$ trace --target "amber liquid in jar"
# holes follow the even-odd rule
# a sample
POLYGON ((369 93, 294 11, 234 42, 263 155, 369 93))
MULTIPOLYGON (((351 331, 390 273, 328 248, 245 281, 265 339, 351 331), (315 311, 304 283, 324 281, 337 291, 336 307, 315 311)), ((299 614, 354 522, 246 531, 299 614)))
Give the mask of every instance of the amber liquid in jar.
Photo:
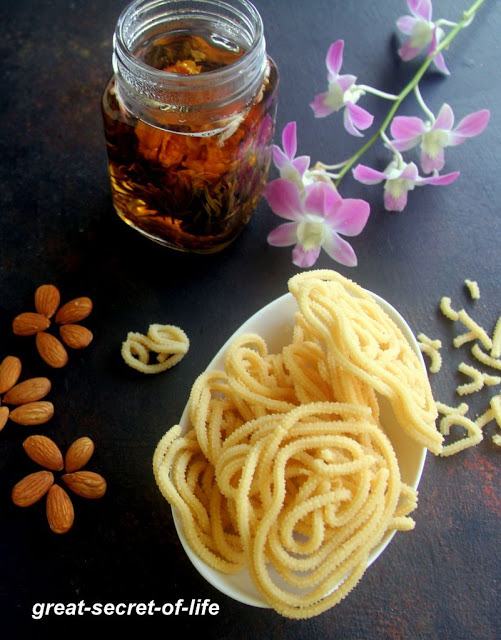
MULTIPOLYGON (((196 113, 187 113, 185 124, 177 113, 176 124, 161 128, 150 125, 128 111, 121 102, 112 77, 103 95, 102 107, 114 206, 119 216, 128 224, 157 242, 180 250, 207 253, 220 250, 233 241, 247 223, 266 184, 271 157, 271 146, 276 98, 277 72, 270 58, 261 91, 254 101, 214 133, 214 123, 197 121, 196 113)), ((134 54, 150 67, 182 76, 210 72, 230 64, 244 54, 244 49, 214 34, 196 33, 177 33, 157 36, 139 47, 134 54)))

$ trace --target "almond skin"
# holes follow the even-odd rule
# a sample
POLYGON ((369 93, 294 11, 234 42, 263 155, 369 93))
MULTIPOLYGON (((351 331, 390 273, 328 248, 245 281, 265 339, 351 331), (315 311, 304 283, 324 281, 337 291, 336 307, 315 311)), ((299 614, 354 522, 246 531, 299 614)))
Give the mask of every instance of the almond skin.
POLYGON ((20 376, 22 367, 20 359, 14 356, 6 356, 0 364, 0 394, 4 393, 13 387, 16 383, 20 376))
POLYGON ((42 470, 26 476, 13 487, 11 495, 12 500, 17 506, 24 507, 30 506, 43 497, 53 484, 54 477, 51 471, 42 470))
POLYGON ((63 341, 67 346, 73 349, 83 349, 89 345, 93 338, 92 332, 86 327, 76 324, 65 324, 60 327, 60 334, 63 341))
POLYGON ((61 471, 64 466, 63 456, 59 448, 55 442, 47 436, 41 435, 33 435, 25 439, 23 443, 23 447, 28 456, 35 462, 48 469, 54 471, 61 471))
POLYGON ((68 302, 59 309, 56 314, 55 319, 56 322, 62 324, 69 324, 78 322, 87 317, 91 313, 93 306, 91 299, 87 297, 79 297, 68 302))
POLYGON ((35 292, 35 307, 37 312, 45 317, 50 318, 56 313, 60 303, 60 293, 57 287, 51 284, 45 284, 38 287, 35 292))
POLYGON ((72 527, 74 520, 74 509, 70 498, 65 490, 57 484, 53 484, 50 488, 47 496, 46 509, 47 520, 51 529, 54 533, 61 534, 66 533, 72 527))
POLYGON ((65 469, 67 473, 71 473, 80 470, 89 460, 93 454, 95 446, 92 440, 87 437, 81 437, 73 442, 68 449, 65 458, 65 469))
POLYGON ((3 429, 8 420, 9 416, 9 411, 8 407, 4 406, 0 406, 0 431, 3 429))
POLYGON ((17 424, 26 426, 30 426, 42 424, 48 421, 53 417, 54 411, 54 407, 51 402, 43 401, 38 401, 21 405, 10 411, 9 416, 10 419, 17 424))
POLYGON ((51 389, 51 383, 49 379, 45 377, 34 378, 28 379, 12 387, 4 396, 3 400, 5 404, 15 405, 19 405, 37 401, 40 400, 48 394, 51 389))
POLYGON ((51 334, 45 332, 41 332, 36 335, 36 347, 41 357, 47 364, 53 368, 62 368, 68 363, 68 355, 66 349, 59 339, 51 334))
POLYGON ((105 494, 107 486, 105 479, 99 474, 89 471, 76 471, 76 472, 63 475, 62 478, 65 483, 73 492, 82 497, 93 499, 101 498, 105 494))
POLYGON ((24 312, 15 317, 12 324, 14 334, 21 336, 29 336, 37 334, 50 326, 50 321, 48 318, 41 314, 33 312, 24 312))

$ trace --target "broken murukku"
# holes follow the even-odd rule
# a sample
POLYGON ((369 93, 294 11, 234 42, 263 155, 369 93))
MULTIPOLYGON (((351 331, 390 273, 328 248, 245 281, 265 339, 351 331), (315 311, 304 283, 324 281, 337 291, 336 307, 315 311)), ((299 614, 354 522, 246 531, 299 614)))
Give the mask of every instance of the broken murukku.
POLYGON ((442 345, 441 341, 437 339, 431 339, 423 333, 419 333, 417 337, 419 346, 422 353, 427 354, 430 358, 430 362, 429 369, 430 373, 437 373, 440 369, 442 365, 442 358, 440 352, 442 345))
POLYGON ((122 343, 121 354, 125 362, 131 367, 145 374, 154 374, 167 370, 179 362, 187 354, 189 347, 189 339, 183 330, 173 325, 151 324, 146 335, 136 332, 128 332, 126 340, 122 343))

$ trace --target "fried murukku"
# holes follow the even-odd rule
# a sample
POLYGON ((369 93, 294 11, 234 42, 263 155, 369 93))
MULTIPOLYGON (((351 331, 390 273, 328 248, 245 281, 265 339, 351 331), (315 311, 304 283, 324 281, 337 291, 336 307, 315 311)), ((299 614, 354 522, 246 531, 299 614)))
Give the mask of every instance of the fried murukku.
POLYGON ((324 344, 329 364, 335 363, 389 399, 398 420, 409 436, 436 454, 441 451, 442 438, 435 426, 437 411, 428 379, 418 359, 400 330, 390 317, 385 313, 371 295, 352 281, 348 281, 334 271, 320 270, 298 274, 289 281, 289 288, 295 297, 313 336, 324 344))
POLYGON ((442 435, 430 428, 437 414, 424 368, 393 321, 386 315, 372 297, 350 281, 332 272, 320 271, 293 277, 288 285, 298 304, 291 341, 278 353, 270 354, 263 338, 252 333, 233 339, 225 354, 222 370, 205 371, 192 385, 188 407, 188 428, 184 434, 179 426, 172 427, 158 444, 153 461, 154 475, 162 493, 179 515, 189 547, 209 566, 224 573, 234 573, 246 566, 258 591, 270 606, 288 618, 308 618, 323 612, 343 599, 362 577, 374 549, 395 530, 408 531, 415 525, 411 515, 417 505, 417 491, 402 481, 395 451, 380 423, 380 396, 390 399, 397 421, 415 440, 437 452, 441 447, 442 435))
POLYGON ((151 324, 146 335, 136 332, 128 332, 126 340, 122 343, 121 354, 125 362, 131 367, 145 374, 154 374, 167 370, 179 362, 187 354, 189 347, 189 340, 186 334, 181 328, 171 325, 151 324), (156 362, 152 360, 152 354, 156 354, 156 362))

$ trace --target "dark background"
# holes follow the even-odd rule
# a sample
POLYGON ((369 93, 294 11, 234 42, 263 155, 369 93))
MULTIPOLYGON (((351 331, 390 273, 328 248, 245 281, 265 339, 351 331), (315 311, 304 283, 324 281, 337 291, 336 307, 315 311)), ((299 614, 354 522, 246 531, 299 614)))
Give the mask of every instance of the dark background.
MULTIPOLYGON (((306 622, 288 621, 271 610, 254 609, 231 600, 207 584, 192 567, 178 541, 168 505, 157 490, 152 473, 152 456, 158 440, 180 417, 193 382, 227 338, 251 314, 286 291, 288 278, 299 270, 291 263, 291 250, 268 247, 266 234, 279 223, 264 200, 241 237, 224 252, 209 257, 185 255, 155 245, 124 225, 112 211, 99 103, 111 69, 112 34, 123 0, 17 0, 2 7, 0 128, 0 356, 17 355, 23 360, 23 377, 46 375, 53 381, 54 418, 42 428, 18 427, 10 421, 0 435, 0 637, 7 638, 81 637, 84 632, 154 631, 172 639, 187 631, 208 639, 306 638, 491 639, 501 636, 499 605, 500 552, 499 449, 491 441, 494 425, 488 426, 483 443, 452 458, 427 457, 413 533, 399 534, 350 595, 331 611, 306 622), (64 450, 77 436, 88 435, 96 441, 96 452, 87 467, 106 476, 109 491, 101 501, 75 500, 76 522, 64 537, 49 532, 42 502, 22 511, 10 502, 11 486, 36 467, 21 450, 24 437, 37 432, 52 436, 64 450), (85 323, 96 334, 91 347, 71 355, 67 368, 52 371, 39 360, 32 339, 12 336, 11 321, 18 312, 32 310, 36 286, 50 281, 60 288, 63 300, 89 295, 96 307, 85 323), (31 622, 32 605, 38 602, 173 602, 180 598, 209 598, 221 606, 218 617, 56 617, 31 622), (151 322, 181 325, 191 339, 190 353, 176 368, 157 376, 143 376, 124 365, 119 348, 128 331, 145 332, 151 322)), ((443 341, 444 367, 431 381, 437 400, 459 404, 454 387, 465 379, 455 370, 467 352, 452 350, 451 341, 458 330, 437 311, 441 296, 448 295, 491 332, 500 313, 501 223, 499 174, 500 116, 500 3, 487 0, 472 25, 457 38, 445 54, 451 77, 429 72, 421 88, 433 112, 448 101, 459 119, 480 108, 491 109, 491 123, 484 134, 448 151, 446 171, 461 170, 461 177, 449 187, 423 187, 411 193, 404 213, 388 213, 382 207, 382 188, 359 185, 348 176, 340 187, 343 197, 363 197, 371 202, 371 217, 363 233, 352 241, 360 262, 355 269, 340 267, 323 255, 315 266, 336 269, 385 298, 403 314, 415 333, 424 332, 443 341), (464 289, 465 277, 478 281, 482 298, 473 304, 464 289)), ((289 120, 298 122, 299 153, 328 162, 340 162, 360 145, 343 130, 339 114, 315 121, 308 103, 326 84, 325 53, 333 40, 346 40, 343 72, 357 74, 359 82, 398 93, 418 66, 398 60, 395 19, 408 12, 405 1, 255 0, 264 20, 268 47, 281 72, 277 135, 289 120)), ((464 0, 435 0, 434 17, 457 19, 469 3, 464 0)), ((495 388, 467 398, 472 414, 484 410, 495 388)), ((363 160, 382 169, 389 159, 380 143, 363 160)), ((368 96, 363 103, 381 122, 389 103, 368 96)), ((402 105, 401 114, 421 115, 412 96, 402 105)))

